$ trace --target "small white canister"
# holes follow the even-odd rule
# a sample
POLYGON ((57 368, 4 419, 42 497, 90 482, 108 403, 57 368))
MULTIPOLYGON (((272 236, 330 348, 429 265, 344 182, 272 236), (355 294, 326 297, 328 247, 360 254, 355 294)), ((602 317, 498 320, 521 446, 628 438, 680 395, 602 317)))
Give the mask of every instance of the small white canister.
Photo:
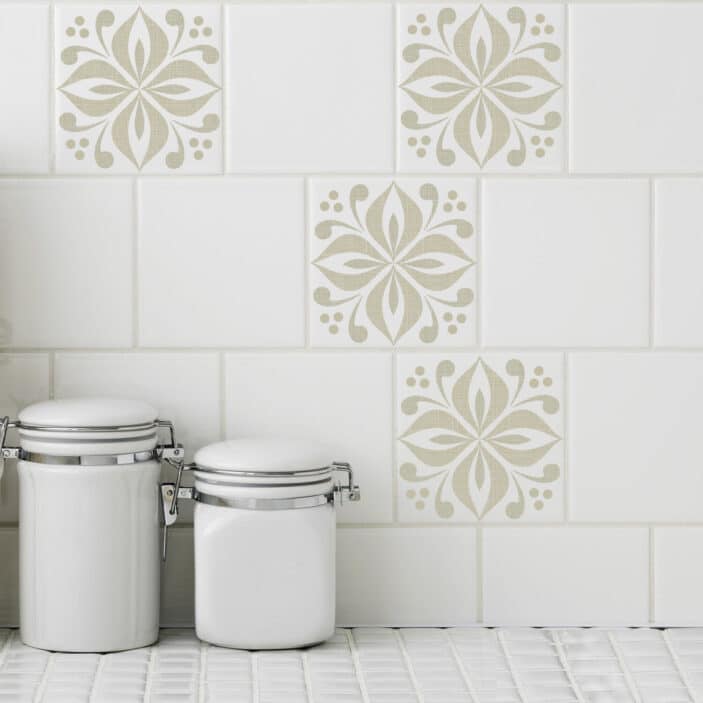
POLYGON ((162 553, 161 527, 164 522, 164 500, 170 505, 173 488, 168 483, 160 490, 161 460, 181 462, 184 450, 174 442, 172 424, 158 419, 156 411, 145 402, 94 398, 48 401, 32 405, 21 412, 17 421, 2 420, 0 427, 0 448, 3 458, 17 458, 20 496, 20 633, 23 643, 43 649, 72 652, 105 652, 147 646, 158 639, 160 557, 162 553), (18 431, 20 447, 4 447, 5 432, 13 426, 18 431), (170 442, 159 445, 158 428, 169 428, 170 442))
POLYGON ((326 640, 335 632, 335 504, 345 496, 356 501, 360 495, 349 464, 330 461, 329 452, 306 441, 249 439, 225 441, 202 448, 195 454, 194 463, 183 467, 194 471, 194 488, 175 487, 177 497, 194 499, 195 591, 196 632, 200 639, 221 646, 245 649, 274 649, 306 646, 326 640), (345 475, 345 483, 338 483, 338 471, 345 475))

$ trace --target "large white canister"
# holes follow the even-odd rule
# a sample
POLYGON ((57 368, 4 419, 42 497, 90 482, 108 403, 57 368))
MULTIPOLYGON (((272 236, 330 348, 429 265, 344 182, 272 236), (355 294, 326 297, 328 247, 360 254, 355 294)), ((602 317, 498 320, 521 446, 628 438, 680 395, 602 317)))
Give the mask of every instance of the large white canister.
MULTIPOLYGON (((20 633, 23 643, 44 649, 72 652, 104 652, 147 646, 158 638, 159 588, 163 515, 164 500, 172 501, 160 489, 161 458, 180 461, 183 449, 175 445, 171 423, 158 420, 156 410, 144 402, 96 398, 56 400, 35 404, 20 412, 18 421, 3 420, 0 426, 0 446, 4 458, 17 458, 20 496, 20 633), (20 447, 4 447, 5 432, 13 427, 18 431, 20 447), (158 434, 160 426, 170 429, 170 442, 160 445, 158 434)), ((166 483, 164 491, 173 491, 166 483)))
POLYGON ((194 499, 195 594, 196 631, 199 638, 216 645, 245 649, 273 649, 299 647, 321 642, 333 635, 335 624, 335 504, 344 496, 357 501, 360 495, 349 464, 331 461, 329 452, 306 441, 244 439, 221 442, 200 449, 187 469, 194 470, 194 488, 177 488, 177 497, 194 499), (344 484, 338 481, 340 471, 344 476, 344 484))

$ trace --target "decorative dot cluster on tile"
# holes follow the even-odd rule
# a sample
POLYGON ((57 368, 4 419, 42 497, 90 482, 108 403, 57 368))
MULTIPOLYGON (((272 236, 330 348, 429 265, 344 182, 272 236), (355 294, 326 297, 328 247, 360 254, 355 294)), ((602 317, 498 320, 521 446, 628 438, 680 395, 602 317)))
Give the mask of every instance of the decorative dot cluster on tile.
POLYGON ((473 520, 503 521, 524 520, 559 520, 562 516, 562 469, 563 465, 561 400, 562 364, 559 354, 524 355, 440 356, 400 354, 397 362, 398 430, 399 517, 402 521, 473 520))
POLYGON ((399 10, 399 162, 402 170, 443 170, 451 168, 476 171, 503 171, 518 170, 555 171, 561 168, 565 151, 562 126, 564 109, 563 24, 563 8, 557 5, 512 6, 503 4, 449 6, 401 6, 399 10))
POLYGON ((374 346, 444 344, 458 346, 475 342, 474 290, 476 258, 474 228, 471 220, 474 209, 474 182, 466 179, 436 179, 431 182, 418 179, 367 179, 352 181, 315 181, 311 188, 310 278, 311 340, 317 346, 374 346))
POLYGON ((215 5, 149 5, 145 7, 119 4, 108 7, 77 5, 59 5, 56 9, 56 165, 59 172, 110 173, 140 172, 155 173, 217 173, 221 167, 221 52, 220 9, 215 5))

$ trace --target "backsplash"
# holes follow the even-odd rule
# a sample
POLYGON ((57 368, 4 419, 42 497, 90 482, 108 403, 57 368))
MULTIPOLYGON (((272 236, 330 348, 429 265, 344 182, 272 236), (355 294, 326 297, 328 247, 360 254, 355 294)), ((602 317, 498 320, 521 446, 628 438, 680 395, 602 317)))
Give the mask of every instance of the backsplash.
MULTIPOLYGON (((188 451, 228 436, 289 435, 324 441, 357 471, 363 501, 341 507, 338 518, 338 620, 341 625, 600 624, 703 625, 703 472, 698 464, 703 370, 702 279, 703 91, 700 87, 702 2, 542 2, 472 4, 360 2, 106 3, 0 2, 0 60, 6 68, 0 136, 0 416, 50 396, 111 395, 144 398, 172 421, 188 451)), ((192 514, 187 506, 171 536, 163 589, 162 622, 167 625, 192 623, 192 514)), ((0 498, 0 626, 17 624, 17 475, 7 463, 0 498)))

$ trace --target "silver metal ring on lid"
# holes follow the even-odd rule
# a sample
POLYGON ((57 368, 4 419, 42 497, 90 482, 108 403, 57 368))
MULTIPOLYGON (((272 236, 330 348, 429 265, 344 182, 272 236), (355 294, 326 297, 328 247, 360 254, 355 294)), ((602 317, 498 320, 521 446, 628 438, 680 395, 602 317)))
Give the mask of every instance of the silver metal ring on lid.
POLYGON ((216 443, 205 447, 196 452, 193 464, 183 465, 183 470, 193 471, 196 485, 192 488, 180 488, 180 474, 175 487, 176 499, 171 511, 175 512, 178 498, 187 498, 211 505, 253 510, 268 510, 302 508, 342 499, 346 495, 351 500, 359 500, 359 489, 354 483, 351 467, 346 463, 330 461, 330 449, 307 441, 291 439, 239 439, 216 443), (337 482, 335 472, 345 472, 347 479, 344 484, 337 482))

